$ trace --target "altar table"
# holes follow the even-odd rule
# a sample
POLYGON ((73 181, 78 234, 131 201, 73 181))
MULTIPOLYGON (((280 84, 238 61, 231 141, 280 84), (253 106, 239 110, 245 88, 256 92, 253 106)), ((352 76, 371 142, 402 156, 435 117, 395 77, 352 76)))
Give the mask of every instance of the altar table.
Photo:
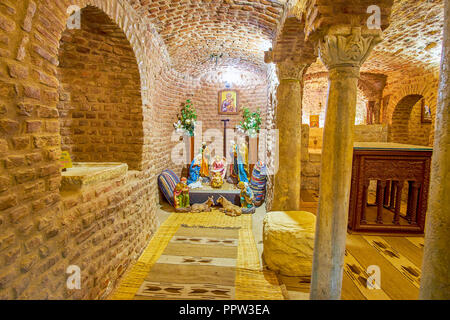
POLYGON ((348 230, 353 233, 408 234, 423 234, 424 230, 430 179, 430 170, 432 151, 431 147, 391 143, 355 143, 354 147, 349 212, 348 230), (371 180, 374 188, 372 193, 371 184, 371 180), (370 203, 371 197, 374 201, 370 203))
POLYGON ((233 185, 225 182, 222 188, 218 189, 215 189, 205 184, 202 188, 198 189, 191 189, 189 193, 190 197, 191 204, 202 203, 206 202, 211 195, 214 199, 214 201, 217 205, 217 201, 221 195, 222 196, 237 206, 241 206, 240 199, 240 190, 233 185))

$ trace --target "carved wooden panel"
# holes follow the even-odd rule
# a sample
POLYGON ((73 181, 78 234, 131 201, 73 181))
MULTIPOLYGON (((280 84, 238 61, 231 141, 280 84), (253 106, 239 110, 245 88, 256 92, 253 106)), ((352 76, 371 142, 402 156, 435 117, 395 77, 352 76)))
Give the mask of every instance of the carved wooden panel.
POLYGON ((389 234, 408 233, 423 234, 424 229, 430 179, 431 151, 401 150, 385 150, 355 149, 353 159, 348 227, 350 232, 378 233, 389 234), (376 207, 368 208, 367 203, 370 180, 377 180, 376 207), (402 206, 407 208, 406 213, 399 213, 402 206), (402 195, 407 194, 407 201, 402 201, 402 195), (404 188, 403 184, 407 184, 408 188, 404 188), (373 217, 376 210, 376 218, 373 217))

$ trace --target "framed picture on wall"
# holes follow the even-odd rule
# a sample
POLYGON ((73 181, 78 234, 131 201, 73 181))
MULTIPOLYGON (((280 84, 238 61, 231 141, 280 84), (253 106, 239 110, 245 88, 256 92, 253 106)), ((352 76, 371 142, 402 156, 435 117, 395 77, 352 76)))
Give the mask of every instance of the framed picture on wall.
POLYGON ((422 99, 421 102, 421 122, 424 123, 430 123, 432 122, 432 118, 430 106, 429 105, 425 103, 425 99, 422 99))
POLYGON ((320 125, 319 124, 320 115, 310 115, 310 128, 319 128, 320 125))
POLYGON ((224 115, 235 115, 239 114, 239 94, 237 90, 231 90, 227 89, 219 92, 219 114, 224 115))

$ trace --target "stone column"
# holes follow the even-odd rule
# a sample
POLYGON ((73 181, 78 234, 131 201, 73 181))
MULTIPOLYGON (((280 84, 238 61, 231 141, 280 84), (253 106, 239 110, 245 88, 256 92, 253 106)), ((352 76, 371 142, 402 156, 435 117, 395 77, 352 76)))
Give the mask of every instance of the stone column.
POLYGON ((450 0, 445 0, 445 7, 443 45, 440 76, 439 96, 436 114, 435 135, 432 164, 430 194, 429 194, 425 233, 425 242, 419 299, 435 299, 450 300, 450 190, 450 0))
POLYGON ((380 31, 368 30, 363 33, 361 28, 353 28, 346 26, 333 26, 326 35, 319 42, 319 55, 329 72, 329 84, 323 140, 319 203, 317 219, 310 299, 340 299, 341 293, 345 246, 347 227, 353 148, 353 136, 356 110, 357 88, 360 67, 369 55, 373 46, 381 40, 380 31))
POLYGON ((374 118, 375 111, 374 113, 375 107, 375 101, 368 101, 367 104, 367 113, 366 124, 369 125, 374 124, 374 118))
POLYGON ((272 211, 300 211, 301 171, 301 148, 302 126, 302 108, 303 86, 303 76, 309 64, 302 64, 296 63, 291 60, 287 60, 277 64, 277 73, 279 81, 279 85, 277 89, 277 98, 276 127, 279 131, 279 166, 274 178, 274 191, 272 207, 272 211))
POLYGON ((375 109, 375 117, 373 125, 374 124, 381 124, 381 108, 382 98, 383 97, 379 98, 375 101, 374 111, 375 109))

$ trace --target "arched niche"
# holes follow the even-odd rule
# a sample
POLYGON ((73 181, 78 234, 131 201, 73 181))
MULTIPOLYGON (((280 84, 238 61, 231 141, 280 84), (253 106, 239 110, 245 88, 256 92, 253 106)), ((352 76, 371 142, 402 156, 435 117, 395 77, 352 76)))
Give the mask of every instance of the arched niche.
POLYGON ((86 6, 81 11, 81 29, 66 29, 61 36, 59 51, 59 63, 57 75, 59 82, 59 98, 58 109, 60 117, 61 149, 69 151, 74 161, 81 162, 120 162, 128 164, 129 169, 136 170, 141 169, 143 144, 143 123, 141 85, 140 73, 134 52, 123 31, 101 10, 92 6, 86 6))
POLYGON ((426 103, 423 96, 419 94, 412 94, 404 97, 399 101, 395 107, 392 118, 392 125, 390 129, 390 140, 393 142, 420 145, 430 145, 430 137, 432 129, 432 123, 422 123, 422 109, 423 103, 426 103))

